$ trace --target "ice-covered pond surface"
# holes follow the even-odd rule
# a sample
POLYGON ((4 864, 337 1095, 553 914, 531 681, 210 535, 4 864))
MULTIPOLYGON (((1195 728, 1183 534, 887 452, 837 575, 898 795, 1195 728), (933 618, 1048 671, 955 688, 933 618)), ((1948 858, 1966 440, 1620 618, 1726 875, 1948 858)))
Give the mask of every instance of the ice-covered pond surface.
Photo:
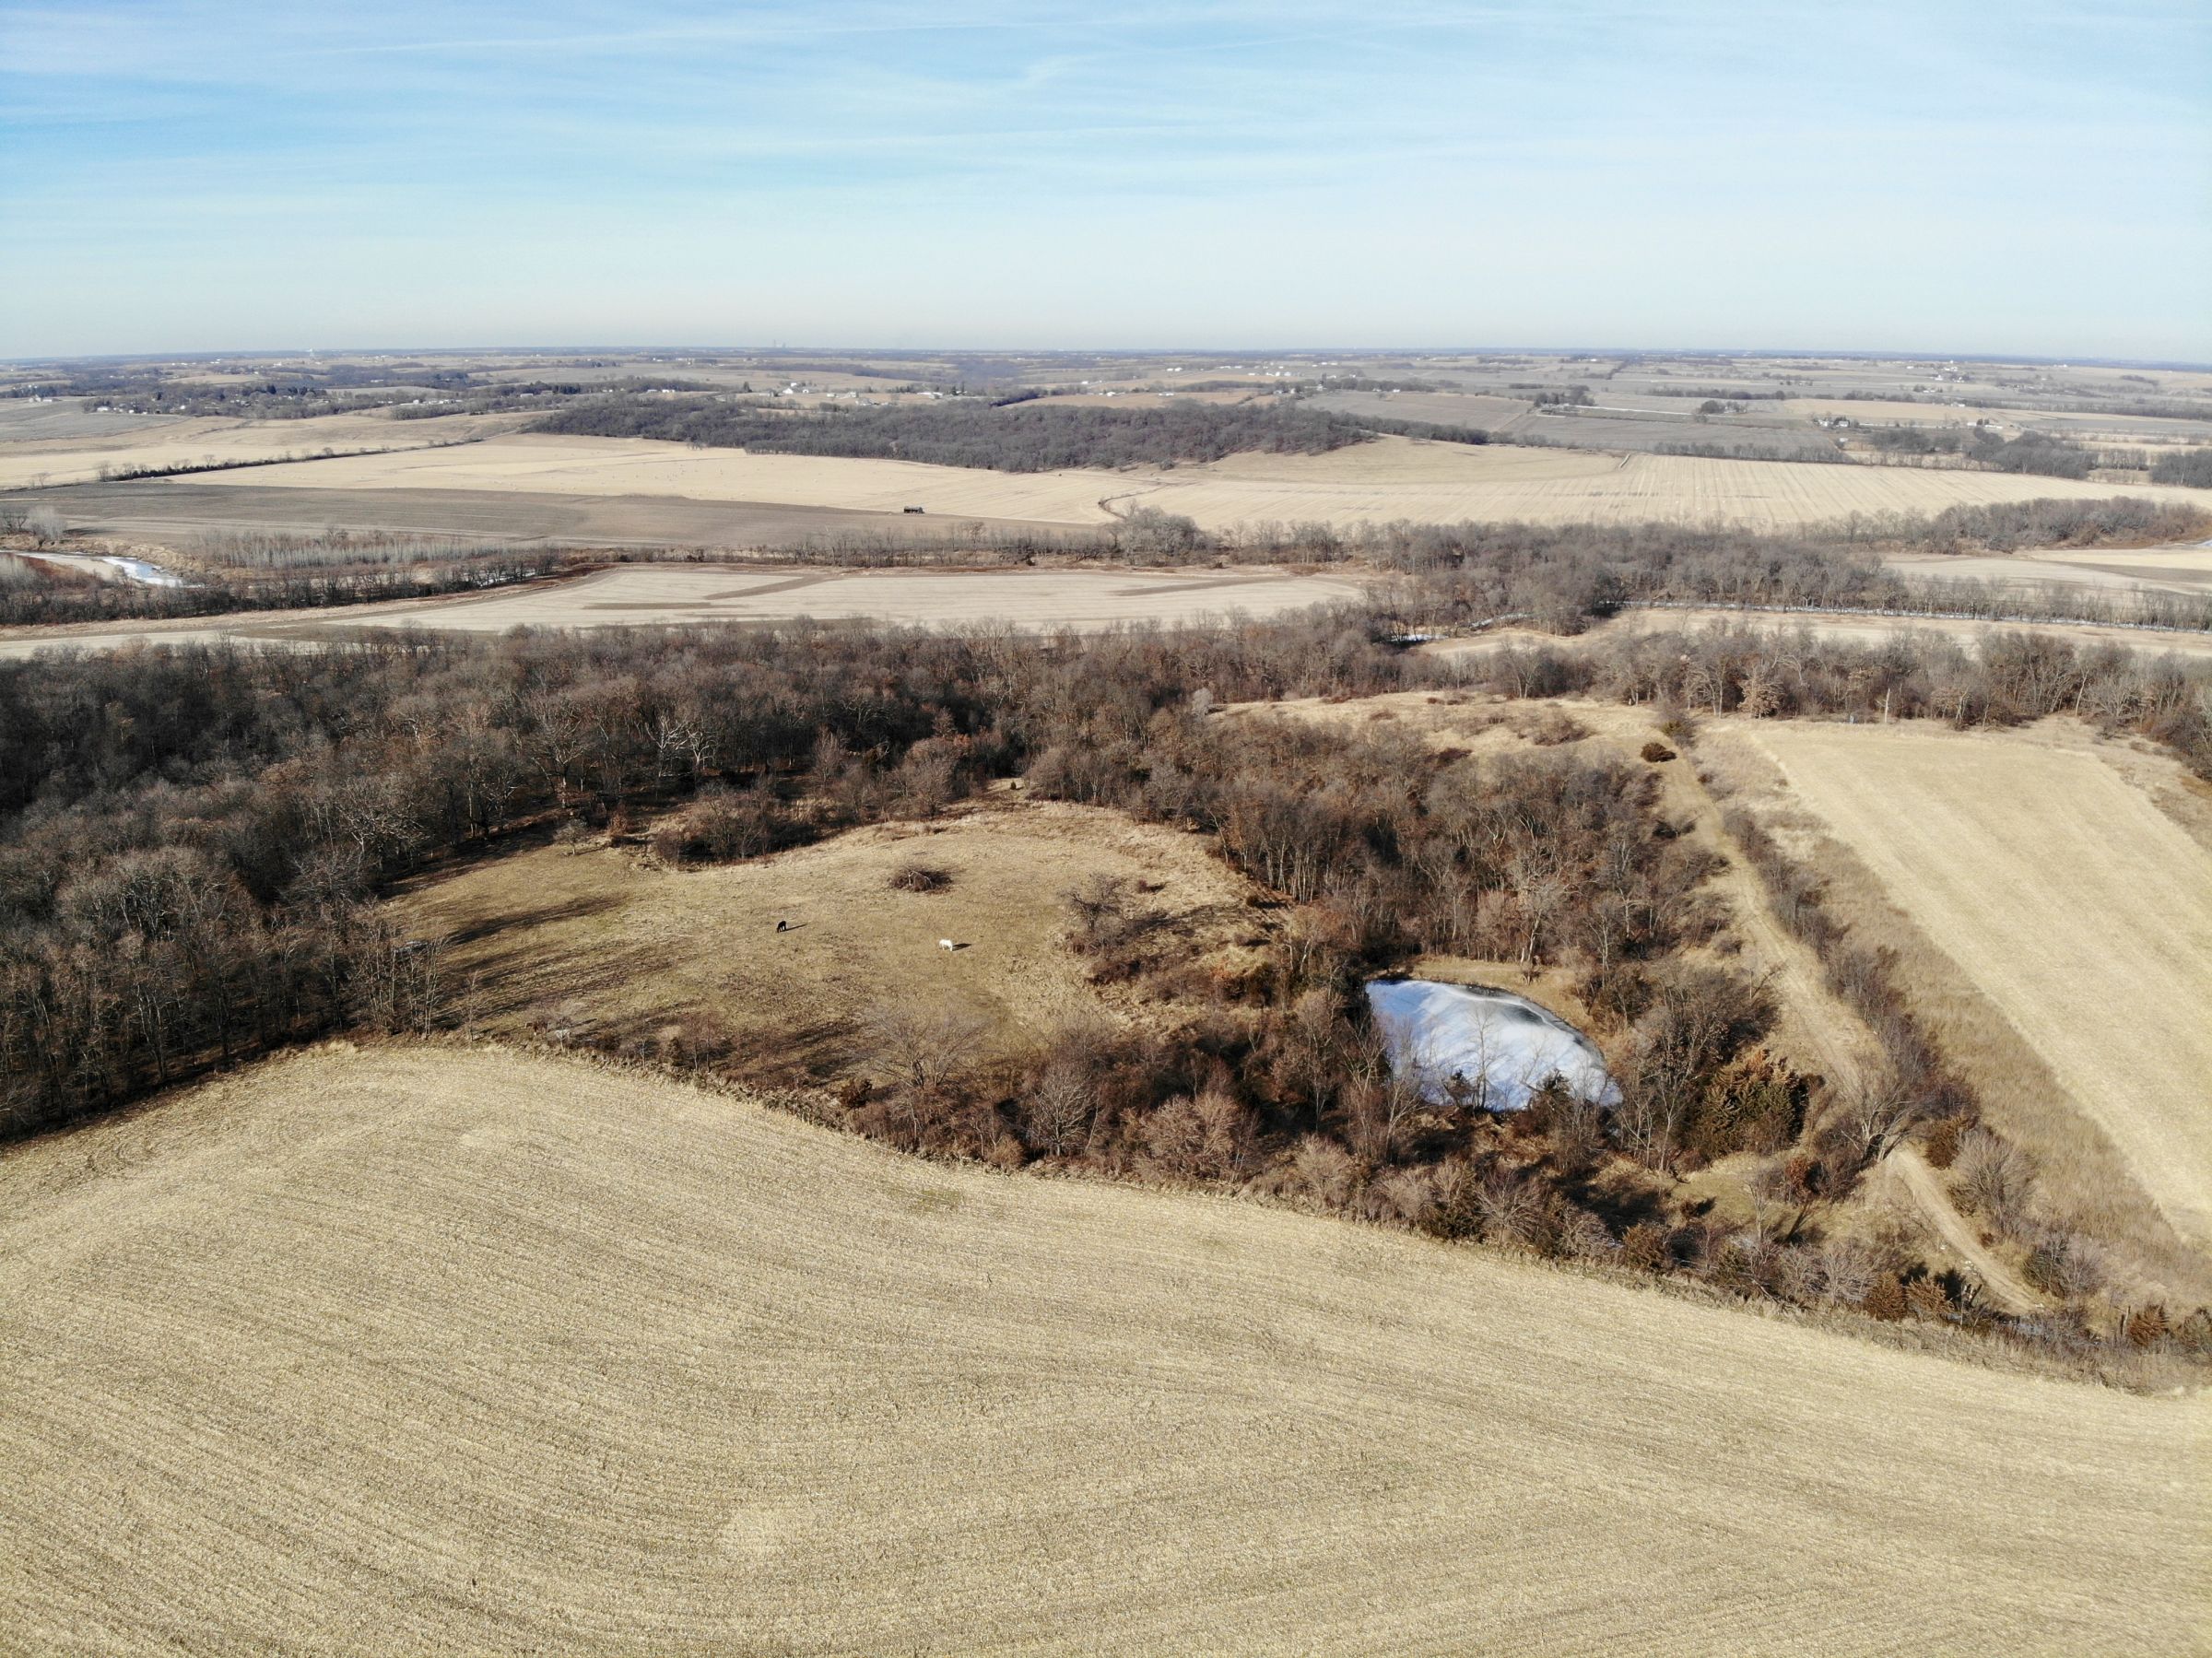
POLYGON ((1424 1097, 1440 1101, 1449 1099, 1453 1077, 1463 1078, 1468 1096, 1481 1110, 1524 1110, 1533 1094, 1553 1076, 1583 1099, 1607 1104, 1618 1102, 1618 1093, 1594 1044, 1571 1026, 1527 998, 1488 988, 1409 979, 1371 981, 1366 993, 1395 1068, 1418 1076, 1424 1097))
POLYGON ((126 579, 142 584, 160 586, 180 586, 183 584, 181 577, 159 565, 135 558, 109 556, 103 561, 118 569, 126 579))
POLYGON ((120 580, 152 586, 182 586, 183 579, 175 572, 155 563, 132 557, 43 551, 29 555, 44 563, 80 570, 105 581, 120 580))

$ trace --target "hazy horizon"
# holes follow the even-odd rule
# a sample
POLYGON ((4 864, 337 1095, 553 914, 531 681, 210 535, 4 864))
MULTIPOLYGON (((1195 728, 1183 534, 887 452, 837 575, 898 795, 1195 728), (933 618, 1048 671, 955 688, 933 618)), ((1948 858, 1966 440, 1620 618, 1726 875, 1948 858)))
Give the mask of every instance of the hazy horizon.
POLYGON ((1494 344, 1288 345, 1209 346, 1202 344, 1109 346, 1017 344, 948 345, 926 341, 893 346, 873 341, 845 342, 825 339, 767 344, 754 342, 478 341, 447 345, 374 343, 277 344, 166 351, 39 353, 0 359, 0 363, 214 361, 300 357, 424 356, 467 358, 503 355, 719 355, 742 357, 807 354, 855 358, 1020 356, 1024 357, 1209 358, 1236 355, 1281 359, 1324 358, 1401 359, 1420 357, 1524 356, 1571 359, 1632 356, 1720 360, 1948 361, 2212 371, 2212 360, 2164 358, 1870 348, 1826 349, 1817 347, 1690 346, 1618 343, 1608 345, 1494 344))
POLYGON ((1343 4, 935 7, 395 4, 344 14, 218 1, 0 6, 0 206, 12 228, 0 358, 481 348, 491 339, 857 341, 873 350, 1322 351, 1507 349, 1794 353, 2212 362, 2212 18, 2183 0, 2147 0, 2091 15, 2065 6, 1736 8, 1697 1, 1356 10, 1343 4))

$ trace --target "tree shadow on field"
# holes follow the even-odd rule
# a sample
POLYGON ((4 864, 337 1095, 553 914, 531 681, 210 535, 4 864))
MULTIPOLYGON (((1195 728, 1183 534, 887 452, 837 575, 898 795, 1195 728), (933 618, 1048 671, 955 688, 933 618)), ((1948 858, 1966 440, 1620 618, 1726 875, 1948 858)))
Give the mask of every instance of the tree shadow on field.
POLYGON ((555 903, 510 911, 479 918, 445 935, 445 941, 449 947, 463 947, 520 930, 527 931, 566 922, 588 919, 618 908, 625 901, 620 895, 582 895, 555 903))
MULTIPOLYGON (((583 1024, 600 1029, 609 1021, 610 1006, 622 992, 644 984, 674 966, 675 957, 665 950, 638 947, 600 946, 583 954, 565 943, 535 940, 527 935, 512 948, 495 950, 453 968, 448 976, 471 1018, 505 1017, 532 1014, 549 1016, 558 1005, 576 1003, 583 1024)), ((620 1021, 668 1017, 665 1011, 638 1014, 624 1010, 620 1021)))

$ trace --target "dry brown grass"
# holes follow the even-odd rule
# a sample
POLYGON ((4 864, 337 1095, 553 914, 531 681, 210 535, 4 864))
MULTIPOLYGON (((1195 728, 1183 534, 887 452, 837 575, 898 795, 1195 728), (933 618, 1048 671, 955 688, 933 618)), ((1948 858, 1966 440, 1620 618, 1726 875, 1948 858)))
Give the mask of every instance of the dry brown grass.
POLYGON ((1065 891, 1093 876, 1150 887, 1141 901, 1165 918, 1157 938, 1193 961, 1238 954, 1234 941, 1253 930, 1243 884, 1194 837, 1135 823, 1120 813, 1001 794, 929 824, 879 825, 755 862, 676 872, 624 848, 570 853, 553 847, 486 861, 451 877, 428 881, 396 900, 405 925, 422 935, 454 937, 446 971, 473 1023, 495 1033, 540 1029, 657 1052, 689 1040, 700 1015, 728 1035, 747 1075, 798 1080, 842 1071, 855 1056, 856 1031, 882 1007, 975 1022, 986 1035, 971 1059, 1009 1054, 1068 1024, 1119 1022, 1127 1013, 1088 982, 1084 963, 1066 945, 1065 891), (943 890, 900 891, 891 877, 917 862, 947 873, 943 890))
POLYGON ((2212 850, 2198 833, 2208 806, 2176 766, 2055 722, 2031 732, 1958 734, 1938 729, 1735 723, 1708 735, 1707 751, 1750 747, 1738 775, 1751 777, 1762 758, 1785 783, 1750 796, 1830 882, 1835 910, 1863 940, 1902 949, 1905 987, 1979 1089, 1990 1122, 2036 1157, 2047 1201, 2060 1217, 2128 1247, 2136 1268, 2177 1293, 2203 1299, 2212 1127, 2203 1110, 2212 1055, 2212 850), (2183 1250, 2150 1213, 2146 1195, 2198 1250, 2183 1250))
POLYGON ((20 1650, 635 1652, 938 1651, 2179 1652, 2199 1645, 2212 1610, 2204 1399, 2148 1399, 2012 1376, 1422 1241, 1223 1201, 928 1165, 679 1085, 506 1051, 405 1047, 304 1052, 0 1159, 1 1624, 20 1650))

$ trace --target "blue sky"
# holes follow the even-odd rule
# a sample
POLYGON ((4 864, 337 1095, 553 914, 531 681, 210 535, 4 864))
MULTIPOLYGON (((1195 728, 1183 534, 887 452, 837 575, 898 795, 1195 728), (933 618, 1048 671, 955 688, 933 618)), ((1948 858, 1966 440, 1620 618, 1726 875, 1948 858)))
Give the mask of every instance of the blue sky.
POLYGON ((819 5, 0 4, 0 355, 529 343, 1079 347, 1619 345, 2017 352, 2212 360, 2212 8, 2196 0, 2103 4, 1553 4, 819 5))

